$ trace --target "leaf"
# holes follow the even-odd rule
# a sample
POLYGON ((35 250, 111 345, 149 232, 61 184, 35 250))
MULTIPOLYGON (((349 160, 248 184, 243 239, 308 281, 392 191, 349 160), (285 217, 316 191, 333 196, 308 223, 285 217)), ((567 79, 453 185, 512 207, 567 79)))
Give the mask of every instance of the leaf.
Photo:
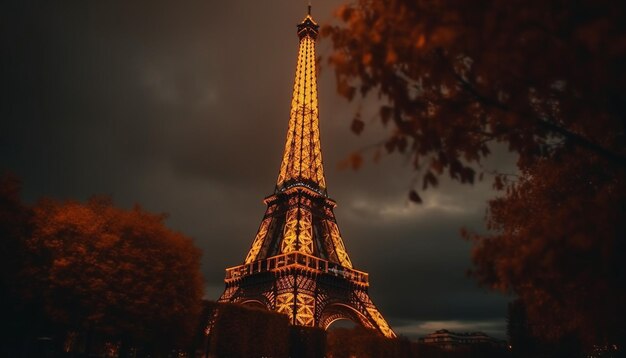
POLYGON ((420 167, 420 158, 419 154, 414 155, 413 164, 414 169, 419 169, 420 167))
POLYGON ((435 175, 430 171, 428 171, 424 176, 422 189, 425 190, 427 189, 429 185, 433 187, 435 187, 438 185, 438 181, 435 175))
POLYGON ((420 34, 420 36, 419 36, 415 46, 417 47, 415 48, 420 48, 424 46, 425 42, 425 38, 424 34, 420 34))
POLYGON ((418 193, 414 190, 411 190, 409 193, 409 198, 412 202, 420 204, 422 203, 422 200, 418 193))
POLYGON ((462 169, 460 173, 461 177, 461 182, 464 183, 468 183, 472 184, 474 183, 475 175, 475 171, 471 168, 467 167, 462 169))
POLYGON ((396 52, 393 48, 388 48, 386 55, 385 62, 386 65, 392 65, 396 63, 398 58, 398 56, 396 52))
POLYGON ((365 125, 363 121, 359 119, 361 118, 360 117, 357 113, 357 115, 353 120, 351 126, 351 131, 358 135, 363 131, 365 125))
POLYGON ((402 153, 404 153, 406 149, 407 145, 407 142, 406 137, 401 137, 397 140, 397 144, 398 150, 402 153))
POLYGON ((452 28, 444 26, 440 26, 435 28, 430 38, 431 41, 436 44, 442 46, 446 45, 453 41, 456 35, 454 30, 452 28))
POLYGON ((380 109, 380 114, 383 124, 387 124, 391 118, 392 112, 392 108, 388 106, 382 106, 380 109))
POLYGON ((350 101, 353 99, 356 90, 354 86, 349 85, 345 79, 337 82, 337 89, 338 93, 350 101))
POLYGON ((367 53, 363 55, 362 60, 363 65, 367 66, 371 64, 372 60, 373 57, 371 53, 367 53))
POLYGON ((494 189, 497 190, 501 190, 504 188, 504 184, 503 177, 500 175, 496 175, 494 179, 493 186, 494 189))
POLYGON ((392 153, 395 150, 397 143, 396 137, 393 137, 391 138, 385 142, 384 146, 388 153, 392 153))

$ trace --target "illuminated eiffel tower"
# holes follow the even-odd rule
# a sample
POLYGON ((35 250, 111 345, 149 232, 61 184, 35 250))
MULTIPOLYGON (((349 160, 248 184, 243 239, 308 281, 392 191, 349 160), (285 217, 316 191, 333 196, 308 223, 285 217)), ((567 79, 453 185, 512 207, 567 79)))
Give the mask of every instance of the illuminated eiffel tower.
POLYGON ((292 325, 326 328, 336 320, 347 319, 388 337, 396 336, 370 298, 368 292, 368 274, 354 269, 343 243, 333 211, 336 203, 328 197, 323 170, 318 119, 318 105, 315 58, 315 43, 319 27, 311 16, 310 12, 296 28, 300 43, 286 144, 274 194, 264 199, 267 209, 251 247, 242 265, 226 269, 225 290, 219 301, 255 305, 287 315, 292 325))

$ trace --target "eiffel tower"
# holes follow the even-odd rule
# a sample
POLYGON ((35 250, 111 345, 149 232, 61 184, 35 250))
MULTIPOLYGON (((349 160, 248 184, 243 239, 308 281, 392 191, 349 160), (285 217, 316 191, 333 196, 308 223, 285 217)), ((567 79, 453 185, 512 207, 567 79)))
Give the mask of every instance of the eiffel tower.
POLYGON ((354 269, 343 242, 333 211, 336 203, 328 197, 322 162, 320 142, 315 53, 315 44, 319 27, 311 16, 310 4, 308 14, 297 27, 299 50, 286 144, 278 178, 274 193, 263 200, 267 208, 253 243, 242 265, 226 269, 225 290, 218 302, 234 302, 258 306, 287 315, 292 325, 327 328, 336 320, 347 319, 392 338, 395 334, 371 300, 368 291, 368 273, 354 269))

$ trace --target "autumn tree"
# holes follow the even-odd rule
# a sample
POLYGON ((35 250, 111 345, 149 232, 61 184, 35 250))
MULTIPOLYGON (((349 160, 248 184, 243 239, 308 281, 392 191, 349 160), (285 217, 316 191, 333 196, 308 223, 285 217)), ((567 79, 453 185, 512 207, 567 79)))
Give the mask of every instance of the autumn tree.
MULTIPOLYGON (((625 316, 626 285, 623 267, 626 213, 626 70, 626 2, 604 0, 551 0, 473 1, 451 0, 393 0, 382 2, 359 0, 337 9, 337 21, 322 30, 332 42, 333 50, 328 59, 335 70, 339 92, 350 100, 376 96, 381 122, 389 127, 391 133, 381 146, 389 152, 399 152, 409 156, 422 179, 421 190, 436 185, 443 174, 463 183, 472 183, 486 174, 493 174, 494 186, 502 191, 501 197, 489 203, 487 218, 490 234, 466 234, 474 240, 474 277, 489 287, 518 295, 526 304, 529 319, 541 334, 557 336, 572 332, 588 343, 626 342, 625 325, 616 318, 625 316), (515 155, 518 173, 495 173, 482 165, 499 142, 515 155)), ((351 126, 359 134, 367 125, 357 116, 351 126)), ((422 201, 416 190, 410 193, 413 201, 422 201)))
POLYGON ((198 319, 203 291, 203 280, 200 273, 200 252, 186 236, 167 228, 164 224, 165 216, 148 213, 137 206, 129 211, 114 207, 110 200, 99 198, 83 203, 68 201, 62 202, 43 200, 34 207, 33 231, 26 241, 29 257, 25 275, 34 281, 33 285, 42 297, 45 311, 52 321, 71 331, 94 333, 158 350, 182 346, 191 338, 198 319))

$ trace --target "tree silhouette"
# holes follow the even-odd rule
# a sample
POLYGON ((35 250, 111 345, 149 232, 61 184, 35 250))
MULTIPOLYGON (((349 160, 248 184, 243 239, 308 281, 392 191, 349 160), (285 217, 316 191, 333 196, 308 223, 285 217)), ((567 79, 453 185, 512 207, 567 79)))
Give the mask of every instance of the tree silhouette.
POLYGON ((19 356, 18 346, 25 344, 24 337, 39 333, 39 329, 43 322, 43 317, 36 293, 29 289, 28 277, 24 277, 25 262, 28 256, 25 243, 25 239, 30 235, 32 211, 22 203, 20 197, 21 183, 15 176, 3 173, 0 177, 0 295, 1 299, 0 311, 3 318, 0 325, 2 333, 0 340, 0 356, 19 356))
MULTIPOLYGON (((408 154, 422 179, 422 190, 435 185, 442 174, 466 184, 492 172, 482 167, 482 160, 490 155, 495 143, 504 144, 517 158, 518 174, 494 173, 494 188, 503 190, 502 197, 490 202, 487 220, 491 235, 464 234, 475 241, 473 274, 486 286, 519 295, 527 305, 528 317, 542 333, 554 338, 573 333, 590 345, 625 341, 626 334, 617 317, 625 317, 626 287, 623 265, 625 240, 626 164, 626 24, 626 3, 606 0, 554 1, 524 1, 396 0, 377 2, 361 0, 337 9, 338 22, 323 29, 334 45, 328 61, 334 66, 339 93, 351 100, 373 94, 378 95, 380 120, 392 130, 378 149, 408 154)), ((356 134, 367 128, 358 114, 351 127, 356 134)), ((410 192, 411 201, 421 202, 418 192, 410 192)), ((358 153, 353 161, 361 163, 358 153)))

